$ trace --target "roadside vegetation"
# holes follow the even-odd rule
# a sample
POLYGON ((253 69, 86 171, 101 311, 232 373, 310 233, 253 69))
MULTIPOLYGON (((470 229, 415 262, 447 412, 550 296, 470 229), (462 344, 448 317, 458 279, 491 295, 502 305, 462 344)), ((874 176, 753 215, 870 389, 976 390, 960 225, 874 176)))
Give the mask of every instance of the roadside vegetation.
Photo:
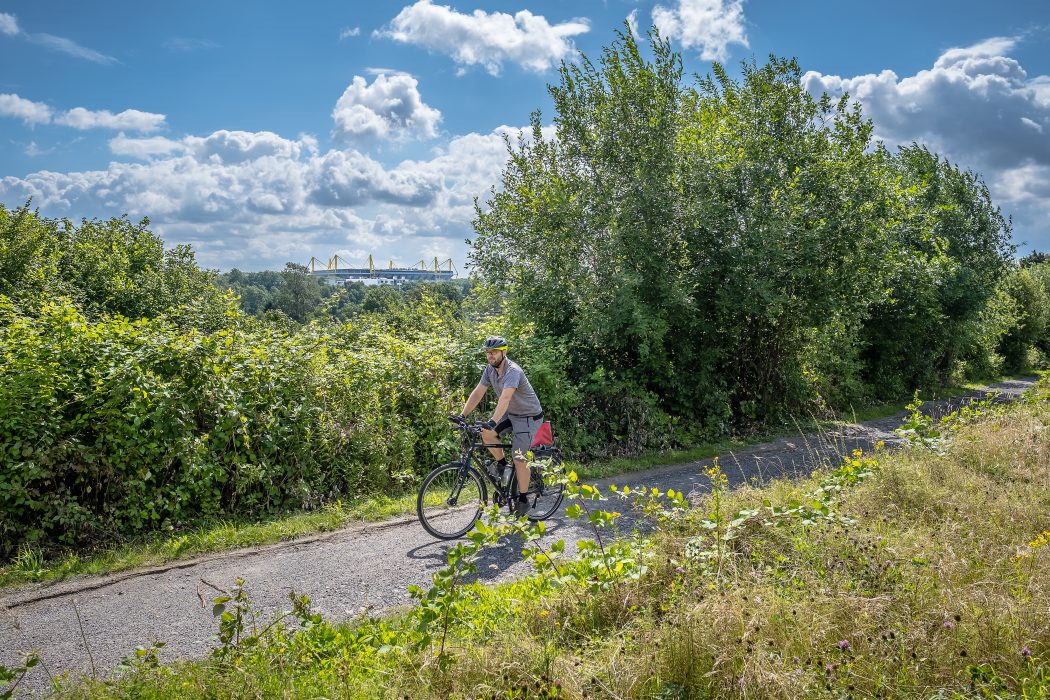
MULTIPOLYGON (((914 410, 897 433, 911 445, 903 450, 856 452, 817 470, 807 479, 729 489, 717 462, 706 469, 711 491, 690 505, 677 492, 591 488, 569 474, 569 516, 589 524, 593 534, 571 554, 563 542, 541 545, 542 528, 491 514, 467 540, 449 549, 447 567, 434 575, 432 588, 410 590, 416 602, 410 610, 336 623, 316 614, 301 591, 290 593, 287 614, 265 617, 252 605, 250 580, 213 591, 218 642, 209 659, 166 665, 161 643, 131 652, 114 679, 57 679, 58 698, 218 698, 276 697, 431 698, 1046 698, 1050 692, 1050 481, 1050 386, 1045 379, 1026 399, 1005 407, 978 402, 936 421, 914 410), (494 587, 472 583, 479 555, 488 547, 521 547, 536 573, 516 582, 494 587)), ((12 679, 38 669, 8 669, 12 679)))
POLYGON ((454 452, 455 438, 444 420, 478 379, 478 339, 504 334, 541 397, 563 449, 587 465, 769 434, 803 416, 821 419, 910 396, 912 392, 1042 366, 1050 348, 1050 266, 1037 257, 1016 263, 1009 226, 980 179, 917 144, 892 151, 872 141, 871 125, 848 97, 836 102, 806 94, 796 62, 777 58, 743 65, 738 79, 717 64, 710 76, 684 77, 679 57, 655 34, 643 46, 628 32, 619 36, 597 60, 564 65, 552 90, 558 139, 544 139, 537 113, 532 136, 510 144, 502 181, 478 207, 469 285, 329 291, 295 265, 276 273, 216 273, 200 269, 187 246, 166 250, 147 222, 49 219, 27 205, 0 211, 0 560, 26 571, 58 570, 84 553, 145 541, 185 553, 212 546, 215 523, 279 523, 289 516, 321 528, 370 502, 395 501, 454 452))

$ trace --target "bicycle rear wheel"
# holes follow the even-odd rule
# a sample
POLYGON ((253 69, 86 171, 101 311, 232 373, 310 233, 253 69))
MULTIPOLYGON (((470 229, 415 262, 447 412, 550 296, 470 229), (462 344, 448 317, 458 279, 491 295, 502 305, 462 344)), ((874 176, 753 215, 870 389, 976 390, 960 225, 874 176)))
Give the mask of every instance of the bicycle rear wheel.
MULTIPOLYGON (((564 485, 557 481, 565 472, 559 449, 552 449, 549 454, 550 464, 544 468, 536 466, 531 468, 530 482, 527 497, 531 506, 527 517, 533 521, 545 520, 553 515, 559 507, 564 497, 564 485)), ((543 455, 539 460, 544 460, 549 455, 543 455)))
POLYGON ((437 467, 423 480, 417 498, 417 514, 422 525, 432 535, 441 539, 454 539, 462 536, 474 527, 487 501, 487 489, 483 478, 477 470, 460 462, 454 462, 437 467))

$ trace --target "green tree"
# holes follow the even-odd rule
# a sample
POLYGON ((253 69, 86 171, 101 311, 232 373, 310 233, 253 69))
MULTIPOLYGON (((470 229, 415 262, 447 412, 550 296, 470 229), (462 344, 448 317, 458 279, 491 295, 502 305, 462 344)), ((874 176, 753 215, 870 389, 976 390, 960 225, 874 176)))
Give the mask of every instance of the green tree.
POLYGON ((975 173, 961 169, 919 145, 901 148, 895 158, 896 169, 916 207, 907 225, 898 229, 899 262, 889 279, 890 299, 873 308, 863 330, 867 378, 879 396, 888 397, 910 393, 915 387, 947 383, 959 370, 978 375, 997 371, 997 360, 988 354, 994 352, 1004 328, 1002 300, 994 300, 1000 282, 1009 270, 1014 249, 1010 241, 1010 224, 991 200, 987 188, 975 173))
POLYGON ((30 301, 65 292, 65 286, 59 272, 64 232, 55 221, 41 219, 37 212, 30 211, 28 203, 21 208, 11 211, 0 205, 0 294, 24 301, 30 301))
POLYGON ((165 251, 162 240, 150 231, 148 218, 133 224, 126 216, 104 220, 83 220, 80 224, 43 218, 26 206, 13 212, 0 208, 0 292, 34 308, 55 296, 67 296, 91 318, 117 314, 131 319, 152 318, 168 312, 181 323, 197 327, 198 321, 211 329, 226 324, 236 309, 235 300, 215 286, 215 273, 199 269, 190 246, 178 246, 165 251))
POLYGON ((295 263, 289 262, 281 273, 282 284, 274 296, 273 306, 298 322, 305 322, 319 303, 322 297, 322 284, 318 278, 309 275, 306 267, 295 263))
POLYGON ((1041 265, 1049 261, 1050 261, 1050 254, 1040 251, 1033 251, 1020 259, 1019 263, 1021 268, 1041 265))
POLYGON ((1029 352, 1045 337, 1050 313, 1050 300, 1041 280, 1028 268, 1018 268, 1003 281, 1003 289, 1013 301, 1017 314, 1016 320, 1000 340, 999 349, 1003 356, 1006 370, 1011 371, 1019 371, 1029 367, 1029 352))
POLYGON ((855 105, 814 99, 803 88, 797 63, 774 58, 765 65, 745 64, 739 82, 718 65, 692 88, 682 85, 681 59, 655 31, 650 34, 651 59, 644 58, 632 33, 624 31, 595 64, 588 59, 561 68, 559 85, 550 87, 556 111, 557 139, 544 139, 539 115, 534 113, 532 138, 512 145, 501 188, 477 214, 471 261, 481 280, 495 289, 514 315, 534 321, 539 334, 563 339, 575 359, 569 369, 591 397, 609 391, 620 396, 657 397, 662 410, 723 429, 726 418, 762 420, 812 397, 805 376, 806 340, 815 330, 859 315, 883 293, 884 262, 893 255, 891 229, 903 213, 887 153, 869 150, 871 128, 855 105))

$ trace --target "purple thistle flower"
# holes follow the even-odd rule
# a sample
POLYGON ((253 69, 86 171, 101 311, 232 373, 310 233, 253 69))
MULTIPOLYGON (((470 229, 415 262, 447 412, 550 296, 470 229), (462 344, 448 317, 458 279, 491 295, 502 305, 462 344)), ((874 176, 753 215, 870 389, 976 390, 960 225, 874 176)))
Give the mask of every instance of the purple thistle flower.
POLYGON ((1022 657, 1026 659, 1030 659, 1032 655, 1032 651, 1026 643, 1022 648, 1021 653, 1022 657))
POLYGON ((851 645, 848 640, 843 639, 838 642, 837 645, 840 650, 845 651, 849 649, 851 645))
POLYGON ((951 620, 945 620, 942 626, 946 629, 952 629, 955 627, 955 623, 951 620))

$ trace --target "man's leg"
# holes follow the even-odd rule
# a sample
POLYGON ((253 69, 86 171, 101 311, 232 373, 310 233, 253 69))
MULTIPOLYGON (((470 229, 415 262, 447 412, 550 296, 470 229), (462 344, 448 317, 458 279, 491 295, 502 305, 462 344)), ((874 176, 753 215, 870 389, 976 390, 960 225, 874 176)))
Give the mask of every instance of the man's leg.
POLYGON ((526 460, 520 459, 516 456, 514 460, 515 471, 517 477, 520 495, 528 492, 530 481, 531 471, 526 460))
MULTIPOLYGON (((483 428, 481 431, 481 436, 484 443, 490 445, 495 444, 499 442, 498 434, 494 430, 483 428)), ((504 459, 504 451, 502 447, 488 447, 489 451, 496 460, 499 461, 504 459)))
POLYGON ((527 463, 524 459, 519 459, 520 452, 516 452, 514 461, 513 459, 519 490, 518 501, 515 505, 515 513, 517 517, 522 517, 527 515, 530 508, 530 504, 526 496, 530 481, 530 470, 527 463))

